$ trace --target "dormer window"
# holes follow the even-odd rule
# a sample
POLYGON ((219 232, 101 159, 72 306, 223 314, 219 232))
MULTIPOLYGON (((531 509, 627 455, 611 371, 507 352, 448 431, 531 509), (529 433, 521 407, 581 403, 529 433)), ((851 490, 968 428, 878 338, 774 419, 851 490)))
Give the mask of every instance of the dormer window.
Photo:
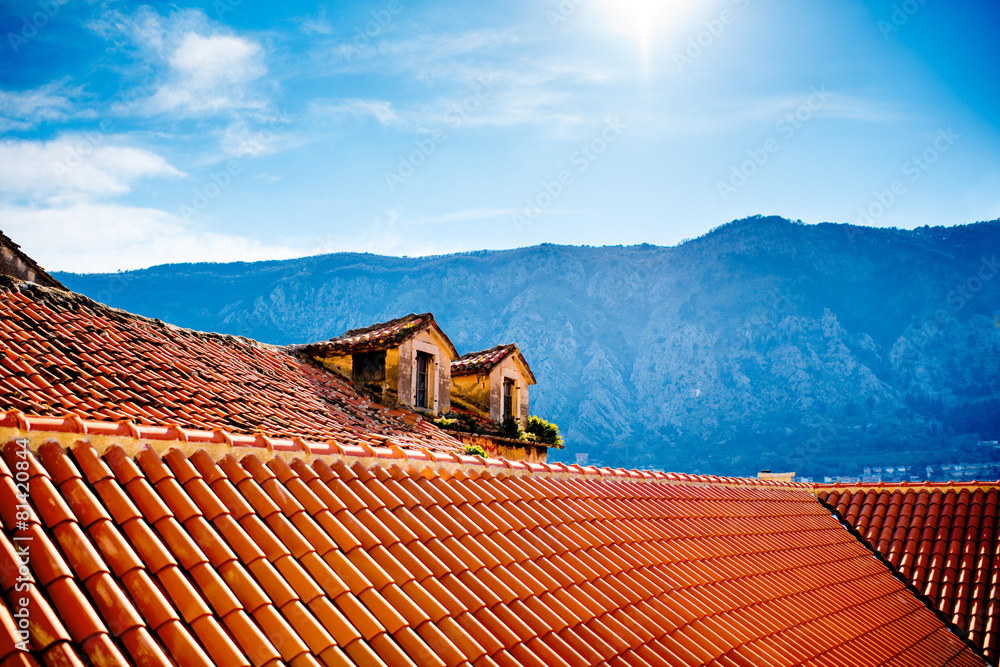
POLYGON ((352 381, 357 391, 363 395, 378 401, 382 400, 382 390, 386 377, 386 352, 383 350, 356 354, 352 355, 352 381))
POLYGON ((511 417, 525 425, 529 413, 528 386, 535 384, 535 379, 527 363, 515 344, 508 344, 464 355, 451 363, 451 381, 452 403, 491 421, 503 421, 511 417))
POLYGON ((430 312, 419 315, 414 314, 361 329, 351 330, 329 341, 307 345, 300 348, 303 354, 352 382, 357 391, 371 400, 390 407, 407 407, 440 415, 450 410, 451 362, 458 356, 451 342, 438 326, 430 312))
POLYGON ((429 407, 428 394, 430 383, 430 368, 434 358, 429 353, 418 351, 416 357, 416 386, 415 407, 425 409, 429 407))
POLYGON ((506 420, 514 416, 514 381, 510 378, 504 378, 503 383, 503 419, 506 420))

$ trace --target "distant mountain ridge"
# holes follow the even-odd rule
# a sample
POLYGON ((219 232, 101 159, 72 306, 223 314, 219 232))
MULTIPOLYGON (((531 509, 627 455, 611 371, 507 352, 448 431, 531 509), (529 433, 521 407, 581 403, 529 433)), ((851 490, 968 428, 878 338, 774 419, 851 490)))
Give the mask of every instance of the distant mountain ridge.
POLYGON ((1000 263, 1000 221, 906 231, 833 224, 806 225, 779 218, 758 216, 726 224, 680 246, 576 247, 551 245, 420 258, 404 258, 350 253, 254 263, 168 265, 115 274, 53 274, 68 287, 111 305, 190 328, 238 334, 275 344, 311 342, 410 312, 432 312, 461 352, 517 341, 539 380, 532 390, 532 412, 559 423, 567 443, 564 459, 583 452, 606 465, 649 466, 693 472, 751 475, 761 468, 788 469, 807 475, 857 474, 860 465, 907 465, 980 460, 994 456, 978 442, 1000 439, 1000 263))

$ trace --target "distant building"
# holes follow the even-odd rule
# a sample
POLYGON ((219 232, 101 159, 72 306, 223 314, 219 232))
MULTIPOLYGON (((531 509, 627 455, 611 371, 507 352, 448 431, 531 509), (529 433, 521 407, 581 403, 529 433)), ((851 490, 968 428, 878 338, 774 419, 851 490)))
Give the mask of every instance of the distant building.
POLYGON ((794 472, 774 473, 769 470, 763 470, 758 473, 758 479, 789 482, 794 482, 796 473, 794 472))

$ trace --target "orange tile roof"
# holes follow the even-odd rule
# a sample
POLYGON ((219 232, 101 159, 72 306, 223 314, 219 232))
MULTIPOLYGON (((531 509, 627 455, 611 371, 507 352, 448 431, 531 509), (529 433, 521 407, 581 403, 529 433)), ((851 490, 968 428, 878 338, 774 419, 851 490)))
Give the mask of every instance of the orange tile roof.
POLYGON ((348 331, 341 335, 328 341, 313 343, 298 347, 304 354, 310 357, 344 355, 381 350, 396 347, 421 331, 433 327, 448 345, 452 354, 457 357, 457 353, 451 342, 437 324, 432 313, 415 314, 411 314, 382 323, 348 331))
MULTIPOLYGON (((0 443, 0 667, 52 665, 332 665, 450 667, 714 665, 981 665, 985 662, 813 498, 811 485, 469 457, 455 451, 459 443, 413 414, 372 406, 339 379, 302 361, 290 351, 238 338, 188 331, 106 307, 78 295, 0 278, 0 443)), ((955 586, 965 576, 963 553, 955 586)))
POLYGON ((463 355, 451 363, 451 371, 453 376, 458 375, 473 374, 490 370, 513 352, 517 352, 517 346, 513 344, 504 344, 488 349, 463 355))
POLYGON ((33 415, 54 416, 74 415, 86 420, 109 421, 129 420, 138 425, 173 425, 184 429, 213 430, 320 441, 334 439, 343 444, 377 444, 388 438, 400 445, 448 449, 462 448, 458 441, 410 413, 375 405, 355 392, 348 382, 303 360, 285 349, 231 336, 193 332, 105 306, 80 295, 24 283, 0 276, 0 409, 16 409, 33 415))
POLYGON ((69 449, 40 432, 21 429, 31 449, 8 440, 0 467, 0 586, 7 604, 0 608, 0 665, 74 664, 217 665, 415 665, 422 667, 715 665, 983 665, 983 661, 919 601, 814 499, 805 485, 516 462, 407 450, 394 460, 334 456, 306 459, 305 453, 212 456, 194 446, 157 452, 140 440, 69 434, 69 449), (31 652, 18 653, 16 615, 26 607, 31 652), (25 570, 16 549, 30 544, 25 570))
POLYGON ((1000 656, 1000 541, 997 537, 998 497, 999 483, 954 483, 950 482, 895 485, 853 485, 849 487, 817 487, 818 498, 841 516, 947 619, 961 630, 995 664, 1000 656))

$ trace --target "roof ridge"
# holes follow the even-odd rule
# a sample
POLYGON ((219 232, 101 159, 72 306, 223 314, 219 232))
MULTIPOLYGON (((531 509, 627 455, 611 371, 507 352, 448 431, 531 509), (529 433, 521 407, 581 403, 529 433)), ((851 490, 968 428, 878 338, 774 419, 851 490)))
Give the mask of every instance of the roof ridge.
POLYGON ((340 335, 329 339, 330 342, 347 338, 355 337, 381 329, 421 319, 425 321, 433 322, 434 318, 433 314, 429 312, 419 314, 410 312, 409 314, 383 322, 359 328, 346 331, 340 335))
POLYGON ((473 357, 493 352, 502 348, 512 350, 517 347, 516 343, 509 343, 507 344, 499 344, 492 347, 477 351, 464 354, 451 363, 454 364, 473 357))
POLYGON ((946 613, 938 609, 932 600, 926 596, 911 582, 910 578, 903 574, 889 559, 870 543, 838 509, 817 497, 817 501, 835 517, 847 531, 879 561, 918 601, 924 605, 957 637, 978 656, 990 663, 983 649, 975 644, 969 637, 966 632, 956 625, 946 613))
POLYGON ((962 490, 971 489, 1000 489, 1000 480, 973 480, 971 481, 924 482, 874 483, 812 483, 813 491, 817 496, 821 491, 854 492, 860 491, 893 492, 900 492, 945 490, 953 488, 962 490))
POLYGON ((532 463, 500 457, 487 457, 456 452, 437 451, 385 437, 386 446, 373 446, 365 444, 342 444, 332 440, 320 442, 303 438, 282 438, 268 436, 264 433, 242 434, 219 428, 211 431, 185 428, 172 423, 148 425, 126 421, 107 421, 85 420, 76 415, 61 417, 34 416, 15 409, 0 414, 0 433, 35 435, 39 445, 60 438, 75 441, 80 435, 97 437, 102 442, 111 443, 116 438, 148 444, 155 450, 167 451, 180 443, 193 450, 206 447, 230 454, 235 449, 250 449, 276 456, 282 455, 363 459, 417 465, 454 465, 521 475, 526 474, 554 477, 652 482, 689 486, 736 487, 755 487, 809 492, 809 484, 744 478, 697 475, 657 471, 646 471, 557 463, 532 463))

